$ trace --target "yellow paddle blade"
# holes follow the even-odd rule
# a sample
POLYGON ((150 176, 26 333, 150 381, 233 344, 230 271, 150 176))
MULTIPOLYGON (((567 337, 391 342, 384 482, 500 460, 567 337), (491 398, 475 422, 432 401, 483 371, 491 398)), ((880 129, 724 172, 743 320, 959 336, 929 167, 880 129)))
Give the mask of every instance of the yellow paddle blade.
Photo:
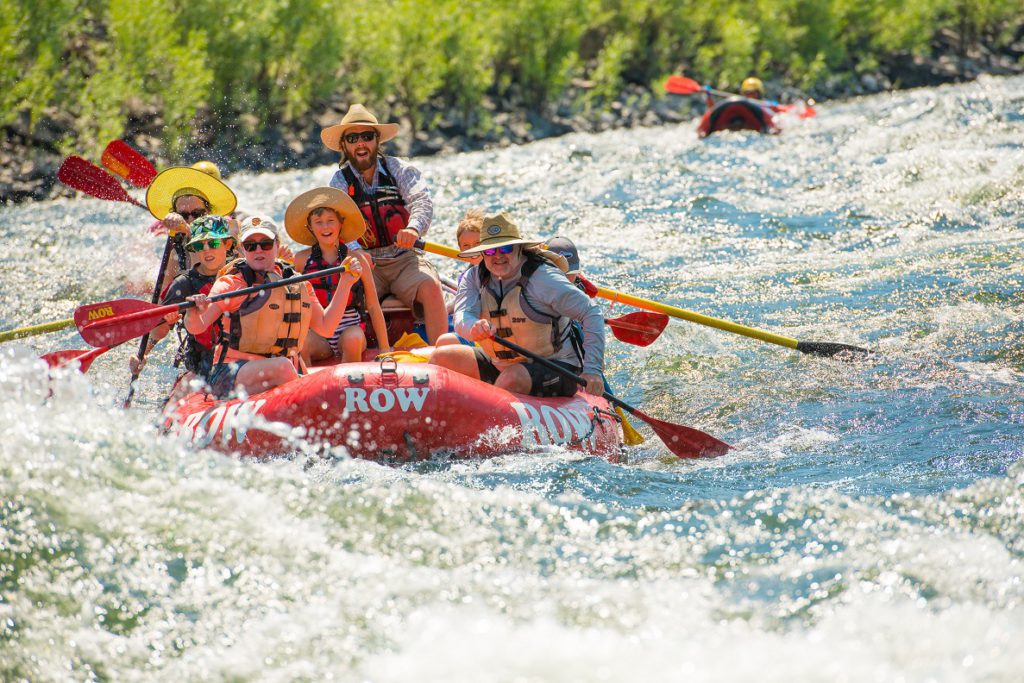
POLYGON ((638 432, 633 427, 628 420, 624 412, 620 407, 616 406, 615 411, 620 416, 622 423, 623 436, 625 444, 632 446, 641 444, 645 442, 645 438, 638 432))
POLYGON ((403 334, 401 338, 395 342, 392 346, 395 349, 407 349, 420 348, 428 346, 427 342, 423 340, 421 336, 416 333, 407 333, 409 332, 403 334))

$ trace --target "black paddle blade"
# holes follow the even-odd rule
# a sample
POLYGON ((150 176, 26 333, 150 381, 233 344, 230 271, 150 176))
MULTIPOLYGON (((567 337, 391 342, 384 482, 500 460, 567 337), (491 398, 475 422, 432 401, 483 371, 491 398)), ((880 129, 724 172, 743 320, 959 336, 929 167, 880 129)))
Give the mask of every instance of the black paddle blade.
POLYGON ((873 353, 867 349, 846 344, 831 342, 811 342, 799 341, 795 349, 801 352, 821 357, 837 358, 841 360, 853 361, 873 353))
POLYGON ((708 434, 697 429, 671 423, 653 418, 634 408, 631 412, 649 424, 670 451, 678 457, 687 459, 716 457, 725 454, 732 446, 708 434))

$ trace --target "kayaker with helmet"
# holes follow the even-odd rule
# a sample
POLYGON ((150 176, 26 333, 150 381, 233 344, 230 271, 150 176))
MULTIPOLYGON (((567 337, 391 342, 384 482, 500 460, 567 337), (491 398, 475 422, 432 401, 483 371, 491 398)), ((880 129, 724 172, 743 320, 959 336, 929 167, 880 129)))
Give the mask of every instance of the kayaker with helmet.
MULTIPOLYGON (((326 339, 313 331, 308 334, 302 356, 307 362, 340 356, 344 362, 359 362, 368 343, 362 327, 364 312, 368 315, 382 354, 390 351, 387 328, 372 275, 372 261, 364 249, 350 250, 347 244, 361 236, 366 227, 363 215, 350 197, 338 189, 326 187, 308 191, 295 198, 286 208, 284 223, 289 236, 298 243, 311 246, 296 253, 294 265, 296 272, 309 273, 340 265, 350 253, 361 260, 363 268, 360 280, 351 288, 348 306, 337 329, 326 339)), ((310 281, 322 306, 327 307, 335 293, 340 276, 336 274, 310 281)))
POLYGON ((604 322, 600 308, 578 289, 544 256, 538 240, 522 239, 518 226, 503 214, 485 217, 481 241, 478 246, 460 253, 461 258, 482 254, 483 262, 471 268, 461 282, 456 297, 454 320, 456 332, 462 337, 477 342, 480 346, 449 345, 437 347, 429 361, 513 392, 538 396, 570 396, 576 393, 576 383, 491 341, 493 335, 506 338, 574 372, 579 372, 586 381, 586 392, 599 395, 603 392, 604 322), (572 320, 580 322, 583 340, 576 340, 572 332, 572 320))
POLYGON ((254 285, 282 279, 291 272, 275 260, 280 250, 279 230, 271 219, 256 214, 243 221, 240 231, 240 241, 244 258, 227 265, 211 288, 209 296, 203 293, 188 298, 196 304, 185 315, 185 327, 191 334, 199 335, 220 319, 223 328, 210 378, 211 393, 222 399, 235 390, 249 394, 258 393, 295 379, 304 368, 299 353, 310 328, 325 337, 331 336, 341 321, 352 285, 359 279, 362 269, 360 259, 350 256, 343 261, 349 269, 340 275, 334 297, 326 308, 322 307, 309 281, 261 291, 247 297, 234 297, 211 302, 209 297, 254 285))
POLYGON ((434 212, 430 192, 418 169, 396 157, 383 155, 379 145, 397 136, 399 125, 392 123, 381 124, 362 104, 352 104, 340 123, 322 130, 321 138, 325 146, 342 154, 340 167, 330 180, 330 186, 342 190, 352 198, 366 219, 367 228, 358 242, 373 258, 374 266, 372 273, 379 296, 394 295, 408 308, 421 308, 428 338, 431 343, 447 330, 447 312, 437 272, 423 254, 413 249, 415 241, 426 236, 434 212))

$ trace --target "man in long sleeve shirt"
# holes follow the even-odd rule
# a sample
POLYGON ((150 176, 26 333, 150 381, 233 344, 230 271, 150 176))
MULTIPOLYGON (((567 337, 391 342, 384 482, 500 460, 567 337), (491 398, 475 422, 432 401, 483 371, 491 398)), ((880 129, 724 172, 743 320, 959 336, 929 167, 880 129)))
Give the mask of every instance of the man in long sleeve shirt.
POLYGON ((577 391, 576 383, 538 363, 528 361, 491 340, 492 335, 506 338, 576 373, 581 371, 588 393, 599 395, 603 392, 604 320, 599 307, 582 292, 570 283, 560 271, 545 261, 531 246, 537 244, 521 238, 517 227, 503 215, 485 218, 480 246, 459 255, 483 254, 483 264, 471 268, 461 282, 456 296, 454 318, 456 331, 461 337, 481 343, 478 348, 456 345, 437 347, 430 361, 514 392, 539 396, 570 396, 577 391), (582 349, 573 340, 571 320, 579 321, 582 331, 582 349))
POLYGON ((425 236, 432 219, 432 203, 429 190, 419 171, 411 165, 380 153, 379 145, 396 136, 399 126, 393 123, 381 124, 362 104, 353 104, 339 124, 324 129, 320 137, 327 147, 343 154, 343 163, 330 181, 330 186, 346 192, 359 207, 367 223, 367 230, 358 241, 374 260, 373 276, 380 297, 393 294, 407 306, 422 308, 428 340, 432 343, 447 330, 447 313, 438 275, 424 255, 413 248, 415 241, 425 236))

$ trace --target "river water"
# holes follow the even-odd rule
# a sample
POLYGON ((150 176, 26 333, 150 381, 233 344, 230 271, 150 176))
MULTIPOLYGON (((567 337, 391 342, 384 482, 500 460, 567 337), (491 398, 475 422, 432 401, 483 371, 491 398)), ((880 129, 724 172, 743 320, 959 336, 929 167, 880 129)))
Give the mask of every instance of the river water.
MULTIPOLYGON (((866 362, 842 364, 677 320, 647 349, 609 343, 609 379, 622 396, 657 417, 698 427, 737 446, 728 456, 701 462, 677 461, 653 437, 620 465, 556 450, 444 465, 393 466, 297 457, 255 463, 193 448, 157 430, 159 403, 174 373, 164 347, 144 373, 133 409, 124 413, 128 349, 110 351, 84 375, 67 371, 48 383, 37 355, 84 345, 72 330, 0 345, 0 680, 505 681, 1019 681, 1024 670, 1024 463, 1024 247, 1024 78, 985 80, 822 105, 815 119, 789 122, 781 136, 725 135, 697 141, 696 124, 565 137, 509 149, 416 160, 435 190, 434 240, 453 245, 455 224, 465 208, 506 209, 531 235, 572 235, 592 279, 607 286, 798 339, 863 345, 879 352, 866 362)), ((161 245, 144 231, 145 213, 128 205, 77 199, 0 209, 2 329, 66 318, 78 304, 124 296, 125 282, 151 279, 161 245)), ((330 167, 286 173, 230 176, 242 207, 281 216, 290 197, 328 180, 330 167)))

